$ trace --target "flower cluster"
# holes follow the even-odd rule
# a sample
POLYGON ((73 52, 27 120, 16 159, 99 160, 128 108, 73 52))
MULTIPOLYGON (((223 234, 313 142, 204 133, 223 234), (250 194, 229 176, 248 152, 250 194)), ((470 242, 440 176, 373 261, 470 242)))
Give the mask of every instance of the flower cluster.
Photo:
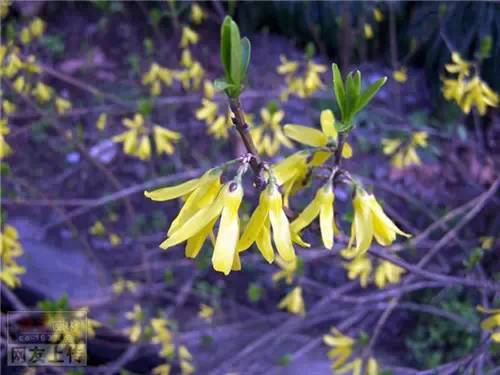
POLYGON ((353 357, 353 355, 358 349, 357 341, 352 338, 341 333, 336 327, 332 327, 330 332, 331 333, 323 336, 323 342, 332 348, 327 354, 329 359, 332 360, 332 371, 336 374, 344 374, 349 373, 361 375, 375 375, 379 374, 379 367, 375 357, 369 357, 366 361, 362 356, 353 357))
POLYGON ((421 161, 416 151, 417 147, 426 148, 428 145, 427 139, 429 135, 424 131, 419 131, 411 134, 406 141, 401 139, 392 139, 386 138, 382 139, 383 153, 386 155, 391 155, 391 165, 397 169, 402 169, 414 165, 418 166, 421 165, 421 161))
POLYGON ((271 156, 277 155, 282 145, 288 148, 292 148, 293 145, 283 132, 281 122, 285 115, 284 111, 272 108, 274 106, 267 106, 271 108, 261 108, 260 115, 261 120, 260 124, 251 127, 250 134, 258 152, 271 156))
POLYGON ((486 314, 490 314, 491 316, 484 320, 481 324, 481 329, 488 331, 493 331, 491 335, 491 340, 497 343, 500 343, 500 308, 495 309, 491 309, 485 308, 481 306, 477 306, 477 310, 481 312, 486 314))
POLYGON ((0 256, 1 262, 0 277, 0 281, 9 287, 14 288, 20 284, 19 275, 25 273, 25 268, 19 265, 16 259, 23 254, 23 249, 21 244, 19 241, 18 231, 12 225, 5 224, 1 233, 0 234, 0 256))
POLYGON ((463 59, 458 52, 452 52, 452 63, 444 66, 448 73, 455 75, 453 78, 445 77, 442 78, 443 84, 442 91, 445 98, 450 101, 455 101, 465 114, 469 113, 474 106, 482 117, 489 107, 497 107, 499 103, 499 95, 490 88, 487 83, 482 80, 479 74, 477 66, 463 59), (474 74, 471 73, 474 69, 474 74))
POLYGON ((299 96, 301 98, 306 98, 311 96, 318 91, 326 88, 321 79, 320 74, 326 73, 326 65, 318 64, 311 60, 301 63, 299 61, 289 60, 286 56, 282 55, 280 57, 280 64, 277 68, 277 72, 285 77, 285 82, 287 87, 283 89, 280 95, 280 99, 284 101, 288 100, 289 95, 292 94, 299 96))
POLYGON ((152 143, 154 139, 154 144, 157 154, 164 154, 171 155, 174 151, 174 143, 178 142, 181 138, 181 134, 177 132, 168 129, 156 124, 152 124, 152 126, 146 126, 143 114, 136 113, 133 119, 124 118, 122 122, 124 126, 128 128, 128 130, 120 134, 113 137, 113 141, 118 143, 123 142, 123 149, 124 153, 134 156, 142 160, 147 160, 151 158, 153 148, 152 143))

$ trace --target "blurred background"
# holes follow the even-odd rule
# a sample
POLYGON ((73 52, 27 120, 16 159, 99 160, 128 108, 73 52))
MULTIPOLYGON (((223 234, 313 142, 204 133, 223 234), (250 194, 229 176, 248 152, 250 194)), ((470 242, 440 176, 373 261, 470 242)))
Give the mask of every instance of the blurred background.
MULTIPOLYGON (((500 5, 496 2, 452 2, 206 1, 1 1, 1 66, 2 122, 0 127, 2 256, 2 370, 9 373, 153 373, 169 373, 230 374, 329 374, 333 365, 322 338, 333 325, 371 351, 385 374, 456 373, 465 365, 470 374, 500 373, 498 344, 484 346, 489 334, 479 327, 485 316, 476 306, 498 307, 498 289, 479 288, 412 274, 413 279, 381 287, 372 282, 362 287, 357 276, 350 276, 340 253, 342 239, 331 253, 320 247, 317 225, 304 234, 313 244, 311 249, 297 251, 301 258, 288 283, 279 264, 267 264, 254 249, 243 256, 243 269, 226 277, 211 268, 212 244, 208 240, 195 260, 185 258, 181 245, 165 251, 158 248, 182 202, 153 202, 143 196, 145 191, 199 177, 205 170, 242 155, 245 148, 232 128, 224 93, 214 93, 210 82, 223 75, 219 52, 220 24, 230 14, 253 45, 248 80, 241 101, 251 128, 261 129, 271 142, 261 148, 264 159, 277 162, 301 147, 276 141, 276 131, 288 123, 319 127, 320 110, 331 109, 338 114, 332 87, 331 63, 337 63, 344 74, 359 68, 365 85, 385 75, 389 81, 360 115, 350 141, 355 154, 344 165, 382 200, 391 219, 417 239, 399 243, 398 256, 414 266, 429 252, 436 254, 424 270, 458 278, 498 282, 500 268, 498 264, 500 128, 497 94, 500 88, 500 5), (85 311, 91 320, 86 331, 87 366, 70 368, 43 367, 7 367, 7 311, 18 311, 13 322, 20 327, 45 325, 50 318, 65 310, 85 311), (277 305, 296 286, 300 286, 306 315, 277 305), (135 139, 136 146, 127 146, 127 133, 135 139), (157 136, 156 126, 172 132, 157 136)), ((343 236, 348 236, 353 216, 349 189, 336 191, 337 220, 343 236)), ((258 201, 258 192, 248 187, 240 214, 244 222, 258 201)), ((311 200, 310 189, 294 198, 293 209, 300 210, 311 200)))

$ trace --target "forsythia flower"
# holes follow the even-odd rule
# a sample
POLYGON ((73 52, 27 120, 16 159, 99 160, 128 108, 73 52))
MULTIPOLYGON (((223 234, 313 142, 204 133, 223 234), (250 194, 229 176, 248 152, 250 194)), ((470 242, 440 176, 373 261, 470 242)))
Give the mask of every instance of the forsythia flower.
MULTIPOLYGON (((194 257, 199 251, 206 238, 211 231, 218 217, 221 216, 218 233, 216 238, 212 261, 213 266, 216 271, 223 272, 226 276, 232 270, 241 270, 239 256, 236 250, 239 234, 239 220, 238 211, 243 195, 243 189, 239 181, 233 180, 223 186, 213 203, 200 209, 188 217, 187 216, 185 221, 175 226, 175 229, 170 232, 169 236, 159 247, 166 249, 192 238, 193 242, 187 246, 186 251, 187 255, 194 257)), ((187 191, 179 191, 180 195, 184 195, 187 191)), ((184 207, 183 208, 178 217, 183 213, 184 207)))
POLYGON ((141 306, 137 304, 135 304, 132 311, 126 313, 125 318, 133 322, 133 326, 127 329, 126 328, 126 332, 129 336, 129 340, 134 343, 138 341, 142 333, 142 325, 141 323, 144 318, 144 315, 141 306))
POLYGON ((285 115, 284 111, 279 110, 272 113, 268 108, 262 108, 260 114, 262 122, 261 124, 250 129, 250 133, 258 152, 267 154, 269 156, 274 156, 279 150, 282 145, 292 149, 293 145, 285 135, 282 130, 281 123, 285 115))
POLYGON ((122 242, 121 238, 115 233, 110 233, 108 238, 111 245, 113 246, 117 246, 121 244, 122 242))
POLYGON ((294 262, 296 257, 292 243, 289 222, 283 210, 283 200, 278 188, 274 181, 271 179, 264 191, 260 194, 259 203, 251 216, 247 226, 240 239, 237 247, 240 252, 246 250, 255 242, 259 250, 265 259, 271 264, 274 260, 274 251, 271 241, 271 228, 272 230, 272 239, 280 256, 287 262, 294 262))
POLYGON ((178 354, 180 362, 181 373, 184 375, 189 375, 194 373, 196 369, 193 365, 192 362, 193 357, 189 351, 184 345, 180 345, 178 350, 178 354))
POLYGON ((126 280, 122 278, 120 278, 112 284, 112 289, 115 294, 120 295, 125 291, 128 291, 132 293, 136 291, 137 289, 137 283, 133 281, 129 280, 126 280))
POLYGON ((401 276, 405 271, 404 269, 388 261, 382 261, 378 266, 375 272, 375 278, 374 278, 376 286, 381 289, 385 287, 388 284, 396 284, 400 282, 401 276))
POLYGON ((198 315, 200 318, 210 323, 212 321, 214 313, 214 309, 210 306, 205 304, 200 304, 198 315))
POLYGON ((105 113, 101 113, 103 114, 100 114, 97 120, 96 125, 97 128, 102 131, 106 127, 107 121, 107 114, 105 113))
POLYGON ((51 87, 41 82, 38 82, 33 91, 33 94, 38 101, 42 103, 49 101, 52 97, 53 91, 51 87))
POLYGON ((0 160, 6 157, 12 153, 12 149, 8 144, 5 139, 5 136, 9 134, 10 130, 8 127, 7 119, 5 117, 4 119, 0 119, 0 160))
POLYGON ((288 200, 289 196, 294 194, 302 188, 304 187, 308 174, 310 166, 309 167, 308 159, 310 155, 308 151, 300 151, 291 155, 277 163, 272 167, 274 175, 279 185, 282 186, 284 193, 284 205, 288 207, 288 200))
POLYGON ((46 26, 44 21, 38 17, 31 22, 30 27, 31 34, 35 37, 39 37, 43 35, 46 26))
POLYGON ((374 35, 373 29, 371 25, 366 23, 365 23, 363 27, 364 37, 367 39, 372 39, 374 35))
MULTIPOLYGON (((335 374, 342 374, 351 373, 354 375, 361 375, 363 366, 363 360, 359 357, 348 363, 346 363, 349 358, 353 354, 355 343, 354 339, 341 333, 336 327, 331 327, 331 334, 323 336, 323 342, 332 348, 327 355, 333 361, 332 368, 335 374)), ((377 375, 379 374, 377 361, 373 357, 369 357, 365 365, 363 374, 368 375, 377 375)))
POLYGON ((289 94, 295 94, 300 97, 303 98, 311 96, 317 91, 325 87, 321 80, 320 75, 326 71, 326 66, 309 61, 307 63, 303 69, 303 73, 299 75, 299 69, 300 65, 298 61, 288 60, 284 55, 280 55, 280 64, 277 69, 278 74, 285 76, 285 80, 287 87, 281 92, 280 97, 282 101, 287 101, 289 94))
POLYGON ((477 310, 483 313, 492 314, 489 318, 485 319, 481 324, 481 328, 484 330, 493 331, 491 335, 491 339, 496 343, 500 343, 500 309, 488 309, 481 306, 477 306, 477 310))
POLYGON ((413 165, 420 165, 421 161, 416 151, 417 146, 424 148, 428 145, 427 141, 428 135, 425 131, 422 131, 413 133, 409 141, 405 143, 398 139, 382 139, 383 153, 387 155, 392 155, 391 162, 392 166, 397 169, 401 169, 413 165))
POLYGON ((285 279, 287 284, 292 284, 293 280, 296 275, 298 269, 299 261, 299 257, 296 257, 296 261, 285 262, 280 256, 276 257, 276 262, 281 269, 281 270, 277 272, 272 275, 272 281, 277 282, 282 279, 285 279))
MULTIPOLYGON (((284 128, 285 134, 290 138, 305 145, 320 148, 332 146, 337 147, 337 142, 338 134, 335 128, 335 118, 333 112, 330 110, 324 110, 321 112, 320 119, 321 131, 317 129, 312 128, 301 125, 287 124, 284 128)), ((342 156, 349 159, 352 155, 352 148, 348 143, 344 143, 342 150, 342 156)))
POLYGON ((452 52, 452 59, 453 63, 445 65, 447 72, 458 75, 454 78, 442 78, 443 84, 442 91, 444 97, 448 100, 452 100, 456 102, 465 114, 469 113, 471 109, 475 106, 481 116, 485 114, 489 106, 492 107, 497 107, 500 100, 499 95, 490 88, 487 83, 482 80, 477 72, 470 79, 471 64, 461 58, 457 52, 452 52))
POLYGON ((158 96, 161 92, 161 86, 162 84, 167 87, 171 87, 173 83, 174 75, 173 71, 158 64, 154 62, 151 65, 150 69, 143 75, 142 80, 142 84, 146 86, 149 85, 151 95, 158 96))
POLYGON ((342 334, 335 326, 330 329, 331 334, 325 335, 323 337, 323 342, 332 348, 327 354, 329 359, 333 361, 332 368, 336 370, 343 365, 352 354, 355 342, 353 338, 342 334))
POLYGON ((349 258, 364 254, 369 248, 374 237, 381 246, 389 246, 395 239, 397 234, 410 238, 411 235, 401 231, 391 220, 385 213, 373 195, 368 193, 361 188, 357 188, 353 201, 354 213, 354 217, 351 229, 351 236, 347 248, 342 254, 349 258), (354 241, 356 245, 353 247, 354 241))
POLYGON ((404 83, 408 80, 407 71, 406 67, 401 67, 400 69, 393 72, 393 79, 400 83, 404 83))
POLYGON ((374 8, 373 11, 373 16, 376 22, 382 22, 384 20, 384 16, 382 12, 378 8, 374 8))
POLYGON ((104 235, 106 231, 104 226, 102 222, 99 220, 97 220, 89 229, 89 233, 95 236, 102 236, 104 235))
POLYGON ((191 6, 191 12, 190 16, 191 20, 194 24, 200 24, 206 17, 206 16, 202 8, 197 3, 193 3, 191 6))
MULTIPOLYGON (((334 212, 333 208, 334 198, 334 194, 331 182, 328 182, 317 191, 315 197, 303 211, 298 216, 291 224, 291 230, 294 235, 299 236, 302 229, 306 227, 317 217, 319 217, 320 227, 323 244, 328 249, 332 249, 333 245, 334 231, 334 212)), ((300 242, 304 242, 301 239, 300 242)))
POLYGON ((20 284, 19 275, 25 273, 25 268, 17 264, 16 259, 15 259, 23 254, 23 249, 19 240, 18 231, 12 226, 7 224, 3 226, 3 230, 0 234, 0 257, 1 261, 0 276, 0 281, 9 287, 14 288, 20 284))
POLYGON ((495 242, 495 238, 492 236, 481 236, 480 238, 479 236, 480 245, 483 250, 488 250, 492 249, 495 242))
POLYGON ((344 264, 345 269, 348 271, 348 277, 351 281, 359 277, 360 281, 360 285, 364 288, 368 285, 369 278, 372 271, 372 263, 370 259, 366 256, 361 255, 355 258, 348 263, 344 264))
POLYGON ((16 105, 11 102, 7 100, 3 100, 2 103, 2 108, 4 112, 4 114, 8 116, 16 111, 16 105))
MULTIPOLYGON (((118 143, 123 141, 123 151, 127 154, 135 156, 142 160, 146 160, 151 157, 152 149, 150 138, 148 134, 149 132, 144 123, 144 117, 140 114, 136 114, 133 119, 125 119, 122 121, 124 126, 130 129, 125 132, 113 137, 113 141, 118 143)), ((180 133, 172 131, 155 124, 153 124, 153 136, 158 154, 165 153, 169 155, 175 151, 174 148, 173 143, 177 142, 181 137, 180 133)))
POLYGON ((171 365, 167 363, 168 364, 163 364, 155 367, 153 370, 153 374, 156 375, 170 375, 171 367, 171 365))
POLYGON ((289 293, 279 302, 278 307, 280 309, 285 309, 289 312, 293 314, 305 316, 305 306, 304 301, 302 295, 302 287, 296 287, 289 293))
POLYGON ((193 45, 197 44, 199 40, 199 35, 193 30, 187 26, 183 26, 181 38, 179 46, 182 48, 185 48, 192 44, 193 45))
POLYGON ((64 114, 67 110, 71 109, 72 105, 71 102, 61 97, 57 97, 55 101, 55 103, 56 109, 59 114, 64 114))
POLYGON ((155 318, 150 320, 150 324, 153 332, 152 342, 156 344, 160 344, 161 348, 159 355, 164 358, 168 358, 174 351, 173 335, 168 325, 168 321, 163 318, 155 318))

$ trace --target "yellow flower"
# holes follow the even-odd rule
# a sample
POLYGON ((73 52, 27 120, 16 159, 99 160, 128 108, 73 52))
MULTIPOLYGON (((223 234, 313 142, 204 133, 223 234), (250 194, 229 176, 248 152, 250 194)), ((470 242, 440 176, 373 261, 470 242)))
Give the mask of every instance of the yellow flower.
POLYGON ((365 23, 363 27, 364 37, 367 39, 372 39, 374 35, 373 29, 371 25, 367 23, 365 23))
POLYGON ((180 345, 178 351, 180 362, 181 371, 183 375, 188 375, 194 373, 196 369, 195 368, 191 363, 193 358, 191 354, 187 348, 183 345, 180 345))
POLYGON ((298 216, 291 224, 291 230, 293 234, 299 236, 302 229, 306 227, 318 216, 323 244, 328 249, 332 249, 334 236, 334 212, 333 208, 334 198, 334 194, 331 182, 328 182, 316 192, 314 199, 309 204, 298 216))
POLYGON ((486 113, 488 106, 497 107, 499 102, 499 96, 483 81, 476 75, 467 83, 464 95, 459 104, 463 112, 467 114, 470 112, 471 108, 475 106, 482 117, 486 113))
POLYGON ((7 224, 3 226, 3 230, 0 234, 0 281, 10 288, 14 288, 20 284, 19 275, 25 273, 25 268, 17 264, 16 259, 23 254, 23 249, 21 244, 19 241, 19 236, 17 230, 12 226, 7 224))
POLYGON ((381 289, 385 287, 388 283, 391 284, 396 284, 400 282, 401 275, 406 272, 404 269, 388 261, 382 261, 378 266, 375 272, 375 283, 377 287, 381 289))
POLYGON ((373 195, 368 193, 362 189, 358 188, 353 199, 354 217, 351 229, 351 236, 347 248, 344 252, 345 257, 352 257, 364 254, 369 248, 374 237, 380 245, 385 246, 392 244, 398 234, 409 238, 411 235, 401 231, 391 220, 385 213, 373 195), (357 244, 353 248, 353 242, 357 244))
POLYGON ((191 80, 193 90, 197 90, 199 88, 205 73, 204 69, 203 68, 199 62, 194 62, 189 69, 189 76, 191 80))
POLYGON ((191 53, 189 49, 184 49, 182 52, 181 57, 180 64, 185 67, 188 68, 192 66, 193 65, 193 61, 191 53))
MULTIPOLYGON (((227 275, 233 270, 241 270, 239 256, 236 250, 239 234, 239 220, 238 211, 243 195, 243 189, 240 182, 233 180, 232 182, 225 184, 212 204, 207 207, 203 207, 191 216, 183 223, 176 227, 165 241, 160 244, 161 248, 166 249, 192 238, 197 242, 203 244, 208 234, 212 229, 218 217, 221 216, 219 228, 215 243, 212 261, 214 269, 227 275)), ((200 246, 196 245, 194 250, 199 251, 200 246)))
POLYGON ((13 78, 23 67, 23 63, 17 54, 17 51, 13 51, 8 57, 8 61, 3 71, 7 77, 8 78, 13 78))
POLYGON ((180 345, 178 350, 179 354, 179 358, 182 360, 192 360, 193 357, 185 345, 180 345))
POLYGON ((166 319, 162 318, 154 318, 150 320, 150 325, 152 329, 153 333, 151 341, 156 344, 160 344, 161 348, 159 355, 164 358, 168 358, 173 354, 174 350, 173 336, 171 331, 169 327, 169 323, 166 319))
POLYGON ((495 238, 492 236, 483 236, 479 238, 481 248, 484 250, 488 250, 492 249, 495 242, 495 238))
POLYGON ((353 338, 342 334, 336 327, 332 327, 330 331, 331 333, 323 336, 323 342, 332 348, 328 353, 328 358, 333 361, 332 368, 337 369, 343 365, 347 360, 351 356, 355 342, 353 338))
POLYGON ((29 28, 30 27, 26 27, 22 28, 19 35, 20 35, 20 40, 22 44, 28 44, 31 42, 32 38, 31 32, 29 28))
POLYGON ((299 65, 298 61, 288 60, 286 56, 282 55, 280 55, 280 60, 281 64, 278 66, 277 70, 278 74, 284 75, 288 75, 293 74, 298 70, 299 65))
POLYGON ((412 133, 410 141, 404 144, 400 139, 382 139, 383 153, 387 155, 394 155, 391 159, 391 163, 394 168, 399 169, 414 165, 420 165, 421 161, 416 151, 416 147, 427 147, 428 143, 427 142, 428 134, 424 131, 412 133))
POLYGON ((129 280, 126 280, 120 277, 117 281, 112 284, 112 289, 115 294, 120 295, 126 290, 133 293, 137 290, 137 283, 133 281, 129 280))
POLYGON ((292 314, 304 316, 305 314, 305 306, 304 301, 302 295, 302 287, 296 287, 289 293, 279 302, 278 307, 280 309, 285 309, 292 314))
POLYGON ((481 327, 483 330, 492 331, 491 338, 494 342, 500 343, 500 309, 488 309, 478 305, 477 310, 483 313, 490 314, 492 315, 483 321, 482 320, 481 327))
POLYGON ((344 268, 348 271, 348 277, 351 281, 359 277, 360 284, 364 289, 368 284, 369 278, 372 271, 372 262, 368 257, 364 256, 358 256, 348 263, 344 264, 344 268))
POLYGON ((407 71, 406 67, 401 67, 400 69, 393 72, 393 77, 397 82, 401 83, 405 83, 407 80, 407 71))
POLYGON ((169 364, 161 364, 163 365, 156 366, 153 370, 153 374, 156 375, 170 375, 171 367, 171 365, 169 364))
POLYGON ((206 99, 211 99, 214 97, 215 93, 215 89, 213 84, 210 80, 206 80, 204 81, 203 90, 203 94, 206 99))
POLYGON ((132 321, 134 324, 129 328, 124 331, 129 335, 129 340, 134 343, 140 340, 142 332, 142 328, 141 323, 144 317, 144 315, 141 307, 139 304, 135 304, 132 311, 126 313, 125 315, 126 319, 132 321))
POLYGON ((33 37, 38 37, 42 36, 45 30, 45 22, 41 19, 38 17, 31 22, 30 27, 31 35, 32 33, 33 37))
POLYGON ((206 18, 205 14, 203 10, 197 3, 193 3, 191 6, 191 12, 190 16, 191 20, 194 24, 199 24, 206 18))
POLYGON ((196 369, 190 362, 181 360, 180 362, 181 372, 184 375, 188 375, 193 374, 196 370, 196 369))
POLYGON ((101 113, 103 114, 100 114, 97 120, 96 125, 97 128, 102 131, 106 127, 107 121, 107 114, 105 113, 101 113))
POLYGON ((428 143, 427 142, 428 136, 427 132, 423 131, 419 131, 412 134, 412 143, 419 146, 423 147, 427 147, 428 143))
POLYGON ((55 101, 55 105, 58 113, 61 114, 63 114, 72 107, 72 106, 71 102, 61 97, 57 97, 55 101))
POLYGON ((144 117, 140 114, 135 114, 133 119, 126 118, 122 120, 123 125, 129 129, 122 133, 113 137, 112 140, 117 143, 123 142, 123 149, 124 153, 137 157, 142 160, 150 159, 151 155, 151 143, 145 126, 144 125, 144 117))
POLYGON ((400 147, 402 145, 402 141, 398 139, 389 139, 385 138, 381 141, 383 148, 383 153, 387 155, 391 155, 395 153, 400 147))
POLYGON ((239 252, 246 250, 255 242, 259 250, 265 259, 270 263, 274 261, 274 251, 271 241, 271 228, 272 230, 272 239, 280 256, 287 262, 294 262, 296 257, 291 238, 290 225, 286 215, 283 210, 283 200, 278 188, 274 181, 270 181, 264 191, 260 194, 259 203, 251 216, 247 226, 240 239, 237 247, 239 252))
POLYGON ((4 112, 5 115, 7 116, 15 112, 16 110, 16 105, 11 102, 7 100, 3 100, 2 103, 2 108, 4 112))
POLYGON ((373 11, 373 16, 376 22, 382 22, 384 20, 384 16, 380 9, 376 8, 374 8, 373 11))
POLYGON ((9 0, 5 0, 0 3, 0 19, 2 19, 6 17, 8 14, 10 4, 11 6, 11 1, 9 0))
POLYGON ((12 149, 5 140, 5 135, 9 134, 10 130, 8 127, 7 118, 2 118, 4 119, 0 119, 0 160, 6 157, 11 154, 12 154, 12 149))
POLYGON ((258 152, 267 154, 269 156, 274 156, 280 149, 281 145, 292 148, 293 146, 289 139, 284 134, 281 127, 281 121, 283 120, 285 113, 281 109, 272 113, 266 108, 262 108, 260 114, 262 122, 259 126, 253 127, 249 130, 258 152))
POLYGON ((89 233, 95 236, 102 236, 104 235, 106 231, 104 226, 102 222, 98 220, 89 228, 89 233))
MULTIPOLYGON (((290 138, 305 145, 320 148, 332 146, 337 146, 337 142, 338 134, 335 128, 335 118, 333 112, 330 110, 322 110, 320 118, 321 132, 320 130, 300 125, 287 124, 284 128, 285 134, 290 138)), ((352 155, 352 148, 348 143, 344 143, 342 150, 342 156, 349 159, 352 155)))
POLYGON ((192 44, 194 45, 198 43, 199 39, 199 35, 193 30, 187 26, 183 26, 181 38, 179 46, 182 48, 185 48, 192 44))
POLYGON ((292 284, 292 283, 297 271, 299 262, 299 257, 296 257, 295 261, 286 262, 279 256, 276 257, 276 262, 281 269, 281 270, 277 272, 272 275, 272 279, 275 283, 282 279, 285 279, 287 284, 292 284))
MULTIPOLYGON (((308 97, 313 95, 317 91, 326 87, 321 80, 319 74, 326 72, 326 66, 314 63, 313 61, 309 61, 307 65, 305 75, 303 81, 303 85, 302 90, 299 86, 298 92, 299 97, 308 97)), ((294 89, 291 86, 290 89, 294 89)))
POLYGON ((200 304, 198 315, 200 318, 210 323, 212 321, 214 313, 214 309, 210 306, 205 304, 200 304))
POLYGON ((112 246, 117 246, 121 244, 122 242, 121 238, 115 233, 110 233, 109 236, 109 241, 112 246))
POLYGON ((470 63, 462 59, 459 53, 455 51, 456 52, 452 52, 452 59, 453 63, 451 64, 447 64, 445 65, 445 69, 450 73, 452 73, 467 76, 469 75, 469 73, 471 65, 470 63))
POLYGON ((302 188, 303 188, 308 174, 309 168, 308 160, 310 153, 307 151, 299 151, 278 162, 272 167, 273 173, 279 185, 282 186, 284 193, 284 204, 287 208, 289 196, 294 194, 302 188))
POLYGON ((158 125, 153 125, 153 135, 155 143, 157 153, 160 154, 164 153, 168 155, 173 154, 175 150, 173 144, 179 141, 182 137, 180 133, 162 127, 158 125))
POLYGON ((33 89, 33 94, 38 101, 42 103, 44 103, 50 100, 52 96, 53 91, 51 87, 48 86, 41 82, 37 82, 37 86, 36 84, 34 91, 33 89))
POLYGON ((215 102, 205 98, 203 99, 202 100, 202 106, 196 110, 195 115, 196 119, 200 120, 205 121, 208 123, 214 122, 215 119, 217 115, 218 109, 218 104, 215 102))

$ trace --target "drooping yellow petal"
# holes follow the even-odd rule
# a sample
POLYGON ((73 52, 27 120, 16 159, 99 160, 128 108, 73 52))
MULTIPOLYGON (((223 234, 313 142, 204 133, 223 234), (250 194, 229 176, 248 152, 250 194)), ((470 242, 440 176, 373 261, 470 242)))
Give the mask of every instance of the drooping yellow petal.
POLYGON ((385 213, 373 195, 368 195, 366 201, 372 213, 373 225, 373 232, 377 241, 382 245, 386 246, 392 243, 395 239, 397 234, 407 237, 411 237, 411 235, 400 230, 385 213))
POLYGON ((255 242, 259 250, 265 259, 271 264, 274 260, 274 252, 271 241, 271 234, 270 227, 269 218, 266 218, 262 227, 258 235, 255 242))
POLYGON ((291 238, 290 225, 288 220, 283 210, 283 203, 281 195, 276 186, 272 186, 269 197, 269 217, 272 228, 273 240, 276 246, 278 252, 283 259, 288 262, 295 261, 295 257, 296 257, 291 238))
POLYGON ((157 201, 165 201, 181 197, 182 196, 188 194, 199 186, 201 178, 195 178, 187 181, 178 185, 167 187, 162 188, 151 191, 145 191, 144 195, 152 200, 157 201))
POLYGON ((322 111, 320 117, 320 122, 321 128, 323 132, 326 136, 331 137, 335 139, 337 138, 337 131, 335 128, 335 118, 333 113, 331 110, 327 109, 322 111))
POLYGON ((194 236, 188 239, 186 245, 185 252, 185 256, 189 258, 196 258, 204 243, 206 239, 211 232, 215 223, 216 219, 215 219, 210 222, 199 232, 194 236))
POLYGON ((238 211, 243 195, 243 191, 242 186, 232 181, 228 186, 224 194, 222 214, 212 259, 212 263, 215 270, 228 275, 232 268, 235 256, 237 242, 239 237, 239 222, 238 211))
POLYGON ((373 230, 372 213, 369 206, 368 199, 368 195, 365 193, 357 193, 353 200, 354 214, 354 218, 351 230, 351 242, 355 234, 356 246, 356 253, 359 255, 364 254, 369 248, 371 244, 373 236, 373 230))
POLYGON ((249 248, 259 235, 263 225, 266 220, 269 211, 268 204, 267 200, 265 196, 265 192, 261 192, 258 205, 252 214, 246 227, 238 243, 238 251, 243 251, 249 248))
POLYGON ((334 233, 334 213, 333 208, 334 196, 332 188, 330 184, 328 186, 320 189, 321 193, 320 198, 320 226, 322 239, 324 246, 328 249, 332 249, 333 245, 334 233))
POLYGON ((304 126, 300 125, 288 124, 284 128, 285 134, 290 138, 298 142, 308 146, 317 147, 322 147, 326 145, 328 140, 326 135, 319 130, 304 126))

